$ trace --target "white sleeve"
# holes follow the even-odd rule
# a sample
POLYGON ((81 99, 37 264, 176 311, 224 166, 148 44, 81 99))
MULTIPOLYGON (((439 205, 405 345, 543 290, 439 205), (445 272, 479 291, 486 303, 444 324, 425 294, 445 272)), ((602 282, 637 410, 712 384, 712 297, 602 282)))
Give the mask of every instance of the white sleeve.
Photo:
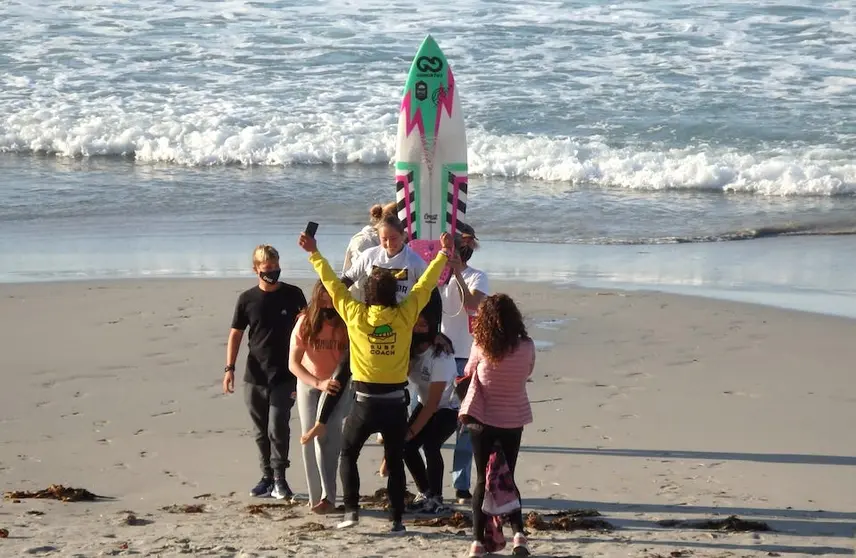
POLYGON ((443 382, 448 384, 450 382, 457 376, 457 367, 454 358, 450 355, 444 355, 433 358, 431 377, 431 382, 443 382))
POLYGON ((357 283, 363 278, 366 265, 366 253, 364 250, 356 259, 352 261, 351 266, 343 275, 344 277, 349 279, 355 283, 357 283))
POLYGON ((487 295, 489 292, 488 279, 486 273, 479 271, 474 273, 466 280, 467 286, 471 293, 479 291, 487 295))

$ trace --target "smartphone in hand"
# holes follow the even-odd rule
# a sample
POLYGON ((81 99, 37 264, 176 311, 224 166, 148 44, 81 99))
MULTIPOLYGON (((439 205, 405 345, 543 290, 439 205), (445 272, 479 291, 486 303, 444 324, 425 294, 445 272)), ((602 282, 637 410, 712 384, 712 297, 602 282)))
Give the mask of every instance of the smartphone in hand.
POLYGON ((310 221, 309 221, 304 232, 305 232, 305 234, 313 238, 315 237, 316 232, 318 228, 318 223, 310 221))

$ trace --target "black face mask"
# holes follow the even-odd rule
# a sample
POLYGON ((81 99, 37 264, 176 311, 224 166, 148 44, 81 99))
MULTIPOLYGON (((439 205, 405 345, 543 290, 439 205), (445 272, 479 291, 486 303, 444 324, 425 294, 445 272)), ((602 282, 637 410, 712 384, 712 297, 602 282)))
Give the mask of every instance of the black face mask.
POLYGON ((259 272, 259 277, 265 282, 269 284, 276 284, 279 278, 281 271, 280 269, 264 272, 259 272))
POLYGON ((327 319, 331 319, 335 318, 338 314, 334 308, 321 308, 319 313, 322 318, 327 319))
POLYGON ((460 257, 463 262, 467 262, 471 257, 473 253, 472 247, 468 246, 463 246, 458 249, 460 257))
POLYGON ((434 341, 435 335, 429 332, 414 332, 412 336, 412 346, 415 347, 420 345, 424 343, 429 343, 434 341))

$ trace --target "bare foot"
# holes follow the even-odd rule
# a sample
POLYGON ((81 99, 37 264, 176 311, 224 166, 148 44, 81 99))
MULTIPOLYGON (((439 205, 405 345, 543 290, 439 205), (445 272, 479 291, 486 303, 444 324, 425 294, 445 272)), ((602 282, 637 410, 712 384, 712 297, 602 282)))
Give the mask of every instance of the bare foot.
POLYGON ((386 459, 384 458, 379 469, 379 475, 383 477, 387 477, 388 475, 388 471, 386 463, 386 459))
POLYGON ((322 499, 319 503, 312 507, 312 512, 323 515, 335 511, 335 506, 331 502, 326 499, 322 499))
POLYGON ((323 437, 326 433, 326 425, 316 422, 314 426, 305 434, 301 438, 301 444, 305 445, 309 442, 316 437, 323 437))

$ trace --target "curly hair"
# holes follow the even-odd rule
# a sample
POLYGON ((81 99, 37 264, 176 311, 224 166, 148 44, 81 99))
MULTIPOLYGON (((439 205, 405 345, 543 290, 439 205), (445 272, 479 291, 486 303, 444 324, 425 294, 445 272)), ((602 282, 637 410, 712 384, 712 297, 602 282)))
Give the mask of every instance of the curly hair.
POLYGON ((398 282, 392 272, 388 269, 376 267, 371 272, 368 278, 365 289, 365 303, 368 305, 378 305, 388 307, 393 307, 397 306, 397 296, 398 282))
POLYGON ((480 304, 473 325, 472 332, 475 343, 483 352, 488 360, 495 362, 501 361, 504 357, 516 350, 522 340, 529 339, 528 335, 521 313, 512 298, 505 294, 494 294, 484 298, 480 304))

